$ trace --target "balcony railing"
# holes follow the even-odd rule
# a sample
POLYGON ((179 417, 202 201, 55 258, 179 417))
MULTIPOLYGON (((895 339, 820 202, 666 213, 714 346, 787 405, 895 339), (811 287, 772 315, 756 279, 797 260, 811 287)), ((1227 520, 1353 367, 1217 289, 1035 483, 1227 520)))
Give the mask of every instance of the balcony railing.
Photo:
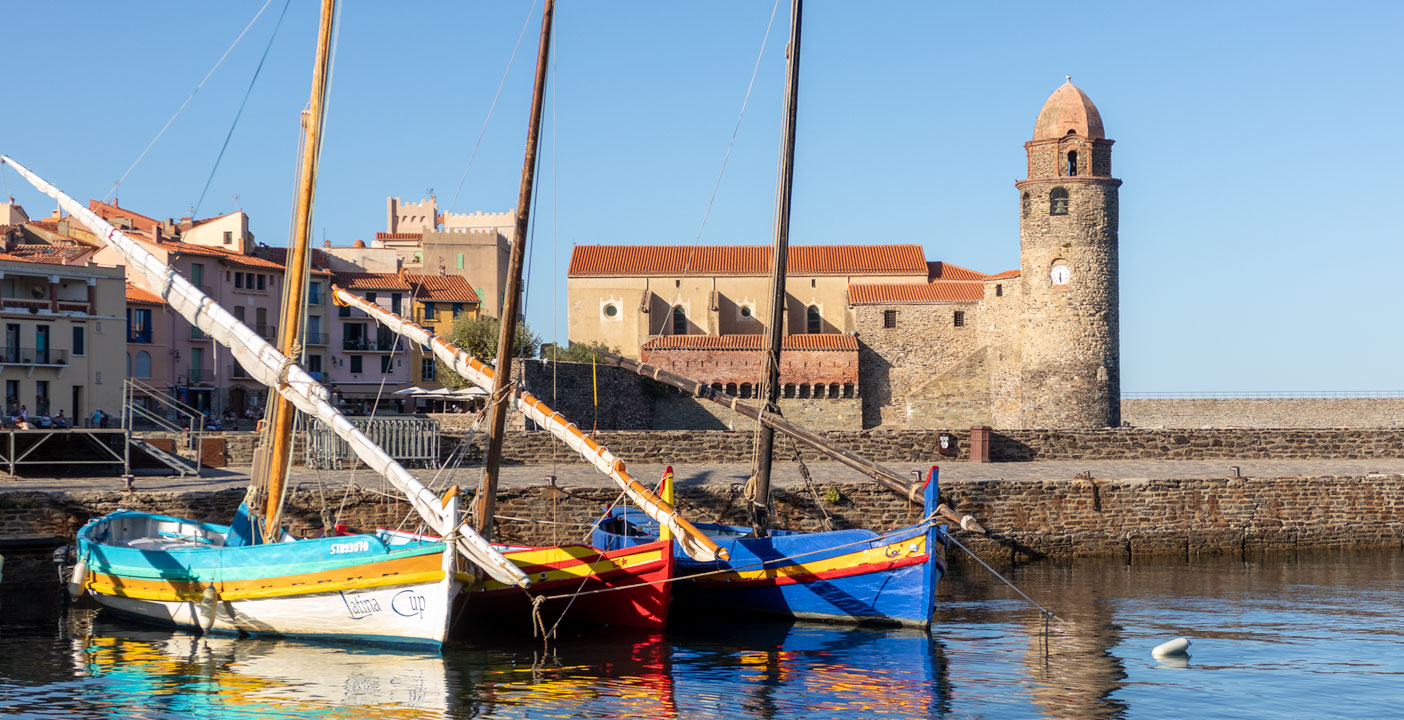
POLYGON ((310 332, 305 334, 305 344, 310 346, 313 345, 324 346, 328 344, 328 335, 325 333, 312 333, 310 332))
POLYGON ((0 364, 64 366, 68 364, 68 350, 7 347, 0 354, 0 364))
POLYGON ((85 301, 63 301, 61 300, 57 303, 59 312, 77 312, 87 314, 92 314, 91 306, 85 301))
POLYGON ((127 342, 132 343, 148 344, 152 343, 152 334, 150 328, 144 328, 135 330, 129 329, 127 342))
POLYGON ((186 370, 183 375, 178 376, 177 381, 178 385, 206 384, 212 381, 212 371, 201 368, 191 368, 186 370))
POLYGON ((36 312, 41 309, 49 309, 52 303, 47 299, 29 299, 13 297, 0 298, 0 306, 6 309, 22 310, 36 312))
POLYGON ((277 328, 275 325, 261 324, 256 324, 252 326, 258 336, 267 340, 275 340, 277 337, 277 328))
POLYGON ((397 352, 402 348, 398 339, 343 338, 343 350, 357 352, 397 352))
POLYGON ((227 366, 229 375, 233 378, 240 379, 246 379, 250 377, 241 364, 237 363, 231 363, 227 366))

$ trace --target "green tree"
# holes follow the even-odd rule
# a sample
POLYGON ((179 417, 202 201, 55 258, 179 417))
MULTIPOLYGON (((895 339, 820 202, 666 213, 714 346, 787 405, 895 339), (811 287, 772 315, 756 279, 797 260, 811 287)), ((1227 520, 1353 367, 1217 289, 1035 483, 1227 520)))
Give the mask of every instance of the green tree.
MULTIPOLYGON (((466 315, 458 318, 445 339, 462 349, 481 361, 490 365, 496 360, 500 330, 500 324, 497 318, 481 316, 477 318, 470 318, 466 315)), ((516 327, 513 346, 513 357, 535 357, 540 347, 540 338, 523 322, 519 322, 516 327)), ((468 382, 441 362, 436 361, 439 378, 446 387, 457 390, 467 386, 468 382)))
POLYGON ((619 355, 619 348, 612 348, 602 343, 585 343, 571 342, 568 347, 563 349, 558 346, 554 346, 545 353, 547 359, 565 362, 576 362, 589 363, 601 352, 607 352, 619 355))

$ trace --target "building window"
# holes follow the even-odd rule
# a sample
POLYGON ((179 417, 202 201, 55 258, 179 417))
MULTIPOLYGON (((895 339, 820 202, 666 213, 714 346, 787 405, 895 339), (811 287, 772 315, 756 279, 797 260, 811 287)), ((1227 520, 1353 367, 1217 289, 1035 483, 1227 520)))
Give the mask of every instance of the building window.
POLYGON ((142 378, 149 379, 151 376, 151 355, 146 351, 139 351, 134 358, 132 369, 132 375, 137 378, 142 378))
POLYGON ((431 321, 437 319, 437 311, 434 303, 424 303, 424 318, 431 321))
POLYGON ((884 310, 883 317, 883 327, 886 329, 892 329, 897 327, 897 310, 893 309, 884 310))
POLYGON ((40 325, 35 327, 35 361, 39 364, 50 364, 50 327, 46 325, 40 325))
POLYGON ((265 289, 265 276, 261 274, 257 274, 257 289, 261 291, 265 289))
POLYGON ((234 275, 235 289, 243 289, 244 285, 244 272, 235 272, 234 275))
POLYGON ((1066 172, 1068 176, 1076 176, 1078 173, 1078 168, 1077 164, 1078 156, 1077 151, 1069 151, 1067 154, 1066 172))
POLYGON ((200 287, 204 286, 203 277, 203 269, 204 267, 202 263, 192 263, 191 267, 190 280, 195 286, 200 287))
POLYGON ((460 270, 464 269, 464 253, 456 253, 456 269, 460 270))
POLYGON ((366 302, 373 305, 377 303, 377 293, 370 292, 372 293, 366 293, 365 298, 366 302))
POLYGON ((454 319, 457 319, 461 313, 463 309, 463 303, 453 303, 452 308, 452 315, 454 319))
POLYGON ((822 326, 819 308, 815 305, 810 305, 807 310, 807 334, 817 334, 821 332, 822 326))
POLYGON ((965 324, 965 315, 963 311, 954 311, 953 318, 953 325, 956 327, 963 327, 965 324))
POLYGON ((363 369, 363 356, 357 355, 353 355, 350 357, 351 365, 351 373, 356 374, 360 374, 363 369))
POLYGON ((1027 218, 1029 215, 1031 204, 1031 196, 1027 191, 1022 194, 1021 207, 1022 217, 1027 218))
POLYGON ((1069 203, 1068 191, 1064 188, 1054 188, 1050 195, 1050 215, 1068 215, 1069 203))
POLYGON ((393 361, 394 359, 392 355, 385 355, 380 357, 380 368, 382 374, 390 374, 393 370, 393 361))
POLYGON ((1002 297, 1003 293, 1003 289, 1002 284, 996 284, 995 289, 995 295, 998 297, 1002 297))
POLYGON ((611 303, 604 306, 603 311, 606 318, 613 318, 618 316, 619 310, 617 305, 611 303))
POLYGON ((307 355, 307 369, 309 373, 320 373, 322 370, 322 355, 307 355))
POLYGON ((321 304, 322 302, 321 282, 313 282, 309 284, 308 302, 312 304, 321 304))
POLYGON ((36 381, 35 394, 35 415, 48 415, 50 411, 49 381, 45 380, 36 381))
POLYGON ((688 334, 688 321, 684 309, 680 306, 675 306, 673 313, 673 335, 684 335, 688 334))
POLYGON ((434 382, 436 379, 436 366, 434 358, 427 357, 421 359, 421 381, 426 382, 434 382))
POLYGON ((392 293, 391 298, 391 312, 396 315, 401 315, 402 293, 392 293))
POLYGON ((742 318, 751 318, 753 314, 751 306, 747 305, 742 305, 740 308, 739 313, 742 318))
POLYGON ((226 246, 232 244, 233 236, 232 231, 225 231, 223 235, 223 241, 226 246))
POLYGON ((343 318, 347 318, 351 317, 351 307, 348 305, 339 305, 338 308, 338 317, 343 318))
POLYGON ((5 380, 6 400, 5 400, 7 412, 12 416, 17 412, 17 408, 19 397, 19 380, 5 380))
POLYGON ((73 339, 72 346, 72 354, 75 356, 81 356, 85 355, 85 327, 75 324, 72 328, 73 339))
POLYGON ((130 307, 126 312, 126 342, 152 342, 152 311, 146 307, 130 307))

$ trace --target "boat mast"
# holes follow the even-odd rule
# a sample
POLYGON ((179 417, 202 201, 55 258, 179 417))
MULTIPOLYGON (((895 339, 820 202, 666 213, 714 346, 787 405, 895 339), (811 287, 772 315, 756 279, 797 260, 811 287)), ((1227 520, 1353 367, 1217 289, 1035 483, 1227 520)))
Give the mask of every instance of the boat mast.
MULTIPOLYGON (((802 0, 792 0, 789 44, 787 50, 786 90, 782 122, 782 139, 780 152, 771 264, 772 297, 770 310, 769 343, 763 361, 765 396, 762 412, 779 414, 779 361, 784 331, 789 222, 793 179, 794 139, 796 125, 802 10, 802 0)), ((774 428, 762 422, 754 473, 755 491, 751 507, 751 521, 754 534, 761 538, 768 534, 770 507, 770 482, 774 436, 774 428)))
MULTIPOLYGON (((326 94, 328 85, 331 38, 336 0, 323 0, 311 95, 307 111, 301 116, 305 134, 300 168, 293 242, 285 257, 285 280, 277 349, 286 357, 296 362, 300 353, 301 325, 306 303, 310 224, 313 206, 326 94)), ((295 413, 293 405, 282 395, 276 395, 270 420, 271 444, 262 483, 266 495, 265 500, 263 537, 275 541, 280 536, 279 527, 293 440, 292 425, 295 413)))
POLYGON ((491 409, 485 471, 479 490, 476 511, 476 528, 482 537, 491 541, 506 415, 511 396, 507 389, 511 381, 514 340, 519 311, 525 247, 537 154, 554 6, 554 0, 545 0, 540 43, 523 169, 521 177, 503 306, 501 310, 498 350, 492 394, 489 399, 491 409))

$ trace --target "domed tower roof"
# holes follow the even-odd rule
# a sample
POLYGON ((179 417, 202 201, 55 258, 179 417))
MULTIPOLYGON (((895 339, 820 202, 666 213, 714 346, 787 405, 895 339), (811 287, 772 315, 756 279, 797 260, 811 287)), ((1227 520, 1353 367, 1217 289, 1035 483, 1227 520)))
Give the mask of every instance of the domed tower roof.
POLYGON ((1092 139, 1105 139, 1103 124, 1099 112, 1087 95, 1071 83, 1069 75, 1065 84, 1053 92, 1043 107, 1038 117, 1033 137, 1034 141, 1059 138, 1069 134, 1076 134, 1092 139))

